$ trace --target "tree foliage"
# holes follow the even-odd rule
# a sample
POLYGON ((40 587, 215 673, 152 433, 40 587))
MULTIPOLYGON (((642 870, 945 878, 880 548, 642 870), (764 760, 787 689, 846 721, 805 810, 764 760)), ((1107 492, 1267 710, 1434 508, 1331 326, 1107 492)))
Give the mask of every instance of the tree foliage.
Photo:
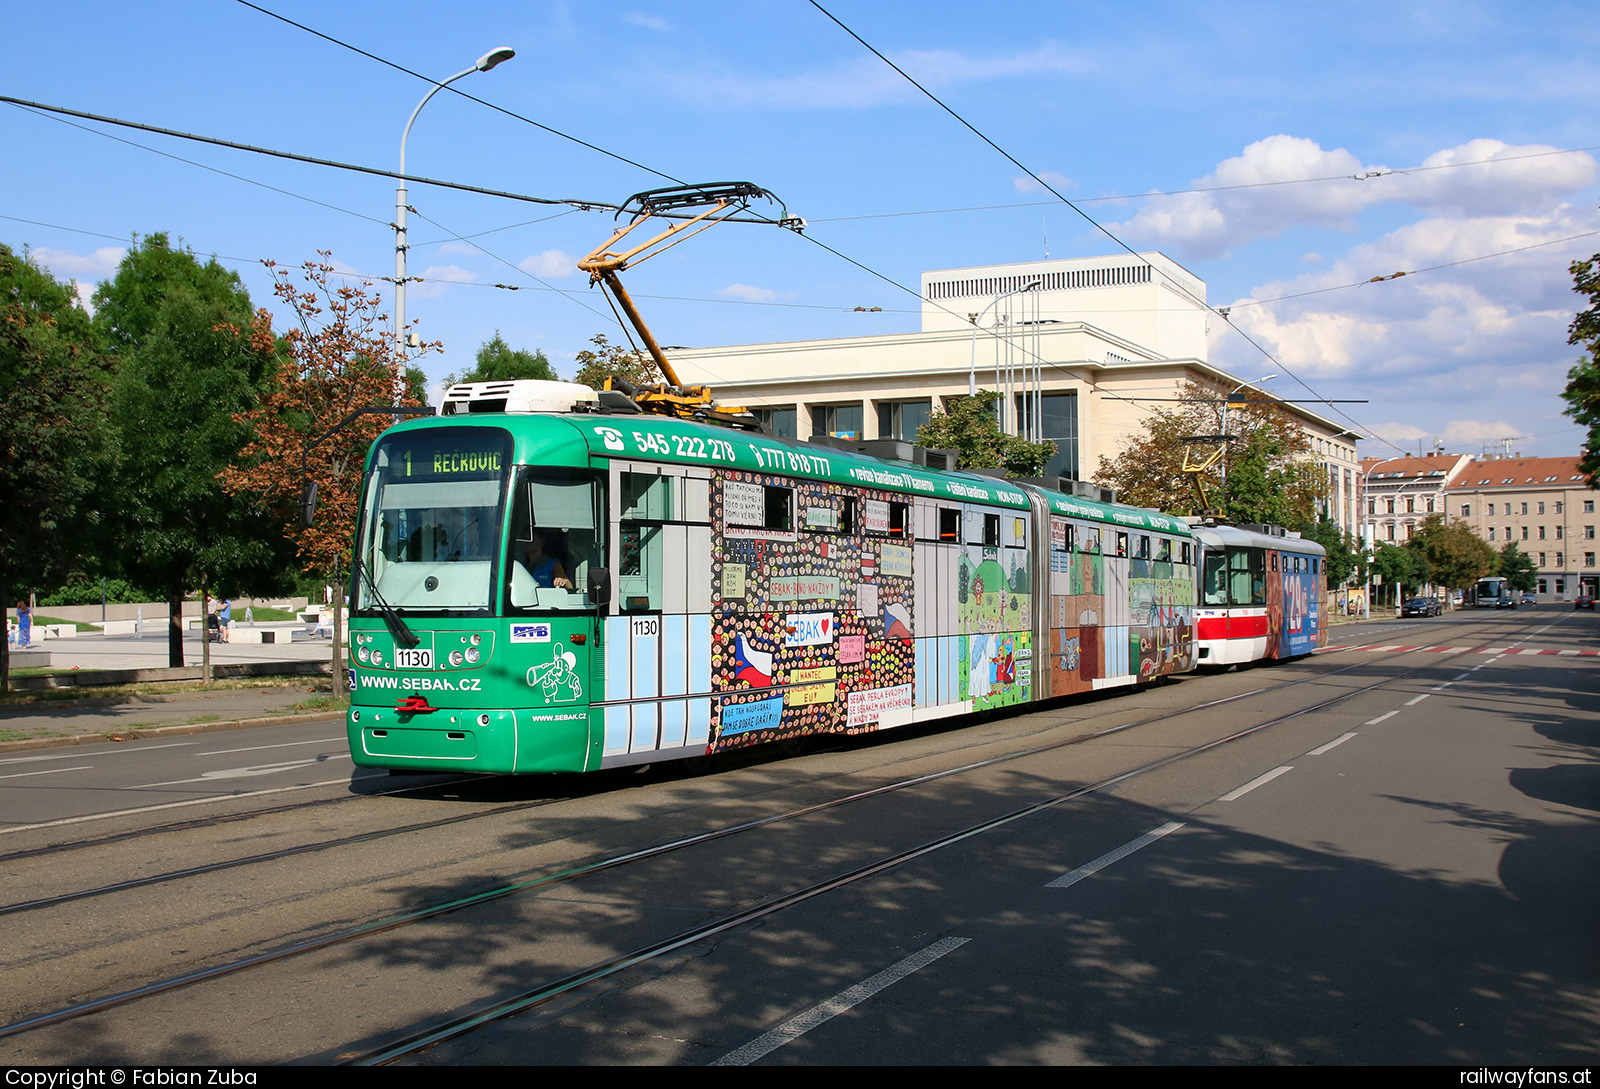
POLYGON ((1522 592, 1535 590, 1537 578, 1537 568, 1531 555, 1521 552, 1515 540, 1507 540, 1495 558, 1494 573, 1507 578, 1509 587, 1514 590, 1522 592))
MULTIPOLYGON (((9 604, 29 591, 43 588, 59 578, 90 545, 88 535, 98 527, 103 490, 110 478, 114 441, 105 426, 109 396, 109 364, 94 340, 88 315, 77 306, 73 285, 60 283, 28 259, 0 243, 0 420, 0 586, 0 601, 9 604)), ((0 646, 0 692, 8 685, 6 649, 0 646)))
POLYGON ((1600 253, 1586 261, 1574 262, 1570 268, 1575 284, 1575 291, 1589 300, 1589 306, 1577 314, 1569 327, 1569 343, 1582 347, 1589 354, 1569 371, 1568 384, 1562 395, 1569 405, 1565 413, 1589 430, 1578 466, 1587 474, 1590 487, 1600 486, 1600 253))
MULTIPOLYGON (((291 273, 269 262, 276 296, 293 313, 295 324, 276 341, 265 311, 257 315, 250 334, 258 352, 276 351, 284 357, 256 406, 237 415, 255 436, 224 474, 224 484, 234 495, 251 498, 274 517, 281 531, 295 542, 300 567, 338 585, 347 571, 360 497, 360 483, 368 448, 396 417, 380 414, 353 415, 358 410, 391 404, 394 367, 408 365, 386 329, 380 297, 365 284, 333 286, 328 252, 291 273), (300 528, 300 498, 307 479, 318 484, 316 516, 311 528, 300 528), (342 423, 347 425, 308 451, 311 444, 342 423)), ((335 673, 341 686, 343 662, 338 655, 343 620, 335 612, 335 673)), ((414 380, 409 382, 405 403, 416 407, 426 403, 414 380)))
POLYGON ((616 376, 634 385, 658 385, 665 380, 654 360, 646 354, 611 344, 604 334, 598 334, 589 341, 595 347, 578 351, 575 358, 579 366, 573 381, 597 390, 603 388, 608 377, 616 376))
POLYGON ((277 591, 287 558, 281 535, 260 507, 237 500, 222 488, 218 478, 250 439, 249 429, 236 415, 249 409, 276 365, 273 353, 257 344, 248 331, 253 316, 250 301, 237 275, 212 259, 202 264, 190 250, 171 246, 159 232, 130 247, 115 276, 96 290, 94 324, 106 349, 120 357, 112 408, 120 446, 120 471, 116 474, 117 552, 122 569, 133 582, 164 590, 169 604, 169 662, 183 665, 181 605, 190 588, 227 594, 277 591))
POLYGON ((1036 443, 1001 431, 993 407, 1002 397, 1000 393, 980 390, 975 396, 948 399, 946 410, 936 410, 929 421, 918 429, 917 443, 923 447, 956 450, 958 455, 958 467, 962 469, 1003 468, 1010 477, 1039 477, 1056 451, 1055 445, 1049 441, 1036 443))
POLYGON ((1454 589, 1466 589, 1493 569, 1494 553, 1488 543, 1477 536, 1467 522, 1459 518, 1448 522, 1441 513, 1428 516, 1415 530, 1406 547, 1421 556, 1426 564, 1425 580, 1454 589))
POLYGON ((1336 588, 1344 585, 1358 570, 1358 552, 1356 538, 1342 529, 1339 525, 1324 516, 1318 522, 1301 526, 1300 530, 1305 538, 1322 545, 1326 551, 1325 566, 1328 588, 1336 588))
MULTIPOLYGON (((1200 476, 1213 510, 1235 523, 1268 523, 1289 526, 1314 524, 1318 517, 1318 501, 1326 495, 1326 478, 1311 459, 1311 441, 1295 416, 1276 401, 1253 400, 1233 403, 1227 414, 1227 432, 1234 437, 1222 459, 1200 476)), ((1226 389, 1193 380, 1180 387, 1178 403, 1153 410, 1143 432, 1133 435, 1117 458, 1102 456, 1094 480, 1117 489, 1120 501, 1176 513, 1198 513, 1193 474, 1183 471, 1186 437, 1222 434, 1226 389)))
POLYGON ((492 339, 484 343, 477 351, 474 366, 460 373, 447 376, 446 383, 495 382, 527 379, 553 381, 558 377, 543 352, 530 352, 509 347, 497 329, 492 339))

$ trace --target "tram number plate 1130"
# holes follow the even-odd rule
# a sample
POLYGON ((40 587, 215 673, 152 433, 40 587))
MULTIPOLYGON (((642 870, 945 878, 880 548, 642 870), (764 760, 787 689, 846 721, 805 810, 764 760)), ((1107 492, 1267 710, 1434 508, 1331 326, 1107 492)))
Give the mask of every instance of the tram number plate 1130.
POLYGON ((417 669, 433 669, 433 651, 429 648, 420 648, 410 649, 396 648, 396 664, 398 668, 417 669))

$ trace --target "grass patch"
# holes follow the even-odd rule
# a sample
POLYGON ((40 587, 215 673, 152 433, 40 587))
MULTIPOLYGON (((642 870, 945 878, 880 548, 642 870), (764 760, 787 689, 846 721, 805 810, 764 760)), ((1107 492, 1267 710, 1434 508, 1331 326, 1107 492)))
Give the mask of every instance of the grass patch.
MULTIPOLYGON (((298 620, 298 614, 294 611, 270 607, 252 607, 251 615, 255 621, 283 621, 298 620)), ((244 622, 246 613, 236 605, 232 621, 236 625, 244 622)))
MULTIPOLYGON (((135 697, 240 690, 297 689, 303 691, 331 691, 331 682, 328 677, 285 675, 276 677, 230 678, 214 680, 208 685, 198 681, 175 681, 103 686, 82 686, 34 691, 13 691, 0 700, 0 705, 32 702, 63 703, 86 699, 130 699, 135 697)), ((64 672, 48 668, 31 670, 12 670, 12 676, 37 675, 64 672)))
POLYGON ((70 621, 47 616, 35 616, 32 621, 35 626, 42 625, 61 625, 72 624, 78 632, 100 632, 99 626, 91 623, 70 621))
POLYGON ((322 712, 343 712, 349 708, 348 696, 332 693, 322 695, 317 695, 268 713, 277 715, 300 714, 322 712))

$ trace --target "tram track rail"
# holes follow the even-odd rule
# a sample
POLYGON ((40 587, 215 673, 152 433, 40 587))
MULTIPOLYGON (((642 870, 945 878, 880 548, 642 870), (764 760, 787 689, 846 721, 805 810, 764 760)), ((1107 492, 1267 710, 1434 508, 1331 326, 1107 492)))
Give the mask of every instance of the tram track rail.
MULTIPOLYGON (((284 859, 518 812, 571 800, 560 797, 498 806, 482 810, 282 848, 29 900, 0 905, 0 916, 28 912, 82 900, 284 859)), ((771 818, 783 820, 934 780, 1036 755, 1183 715, 1196 713, 1239 700, 1263 696, 1371 665, 1362 662, 1240 693, 1149 716, 1106 729, 1087 732, 1066 739, 891 784, 771 818)), ((121 842, 147 833, 201 829, 263 816, 360 800, 351 796, 278 806, 243 814, 230 814, 99 837, 93 839, 0 855, 1 863, 88 846, 121 842)), ((431 784, 383 793, 388 797, 414 790, 433 789, 447 784, 431 784)), ((1049 711, 1066 704, 1073 697, 1063 697, 1037 708, 1049 711)), ((484 781, 492 777, 476 777, 468 782, 484 781)))
MULTIPOLYGON (((739 834, 988 767, 1084 743, 1149 724, 1315 682, 1358 669, 1381 668, 1381 662, 1369 659, 1247 692, 1204 701, 1097 730, 879 786, 848 795, 541 874, 227 963, 175 976, 126 991, 66 1007, 0 1027, 0 1037, 16 1036, 208 981, 387 932, 491 902, 539 890, 739 834)), ((471 1014, 476 1023, 511 1015, 704 938, 899 865, 965 839, 1200 754, 1435 668, 1443 659, 1433 659, 1406 672, 1339 693, 1256 724, 1041 801, 795 891, 698 928, 503 1001, 522 1004, 490 1014, 480 1009, 471 1014)), ((478 815, 464 814, 434 822, 418 822, 417 828, 455 824, 478 815)), ((70 895, 53 902, 64 902, 129 886, 125 884, 70 895)), ((345 838, 353 843, 398 834, 398 830, 345 838)), ((193 875, 188 871, 174 871, 167 881, 193 875)), ((319 849, 318 845, 304 845, 285 854, 319 849)), ((1389 658, 1417 654, 1418 650, 1391 652, 1389 658)), ((430 1041, 470 1031, 470 1025, 430 1041)), ((373 1057, 365 1053, 352 1061, 367 1061, 373 1057)), ((255 855, 232 865, 257 861, 255 855)), ((513 807, 497 807, 489 816, 513 807)), ((548 800, 516 808, 548 804, 548 800)))

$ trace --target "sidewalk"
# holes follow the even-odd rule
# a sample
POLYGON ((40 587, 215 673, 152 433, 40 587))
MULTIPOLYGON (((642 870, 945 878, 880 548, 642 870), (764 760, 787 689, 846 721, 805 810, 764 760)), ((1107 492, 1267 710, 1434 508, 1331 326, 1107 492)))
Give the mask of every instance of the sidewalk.
POLYGON ((211 643, 211 661, 219 673, 240 669, 260 670, 270 675, 219 680, 211 687, 200 686, 201 632, 185 633, 183 670, 169 669, 165 627, 152 636, 80 634, 75 637, 48 640, 33 649, 50 652, 50 670, 72 670, 82 680, 108 676, 115 686, 138 685, 139 693, 79 691, 69 687, 43 691, 19 691, 13 684, 13 701, 0 705, 0 751, 151 736, 161 733, 210 731, 343 715, 326 672, 332 655, 329 639, 277 644, 211 643))

